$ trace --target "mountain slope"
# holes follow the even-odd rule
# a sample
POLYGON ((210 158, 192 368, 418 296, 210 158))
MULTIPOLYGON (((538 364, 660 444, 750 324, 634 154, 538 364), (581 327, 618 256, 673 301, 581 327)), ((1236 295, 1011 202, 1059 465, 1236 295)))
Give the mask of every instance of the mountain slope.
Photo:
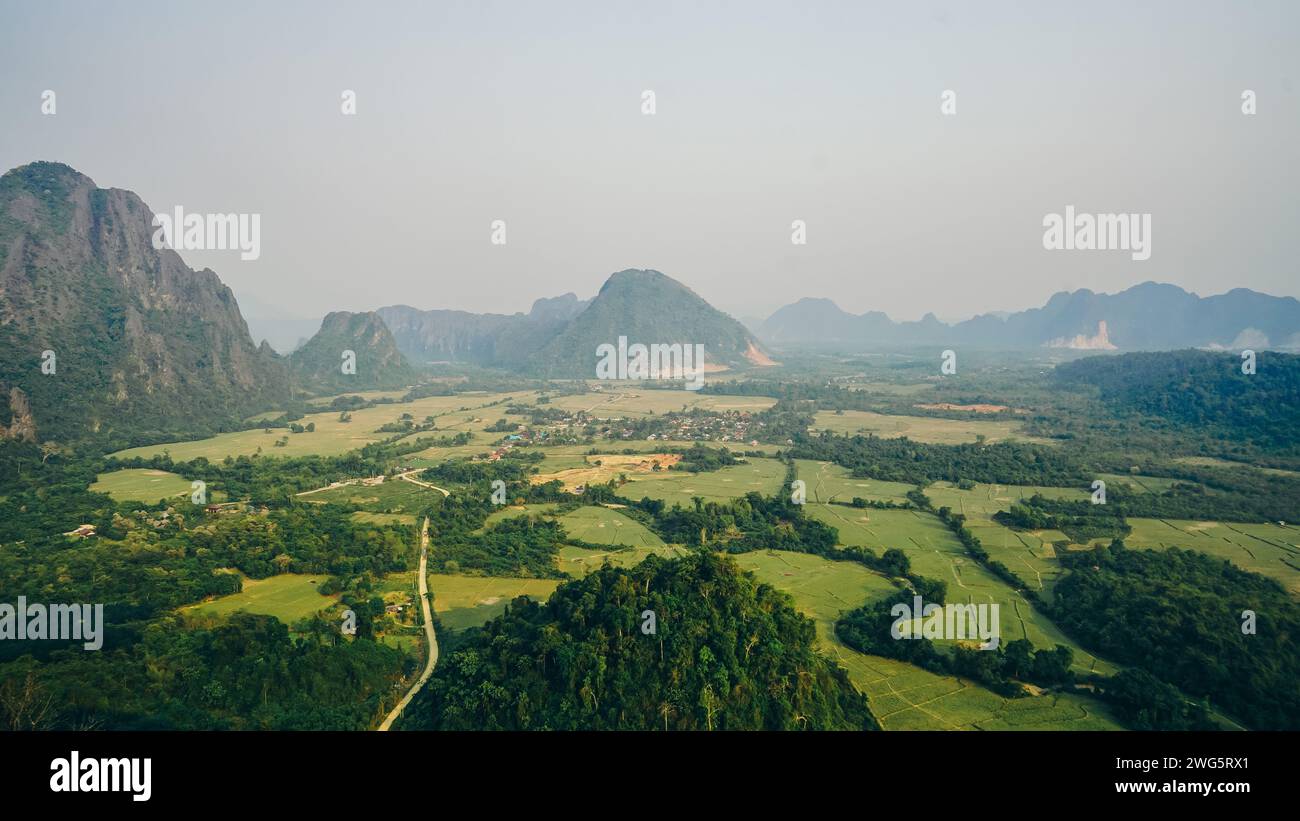
POLYGON ((418 374, 398 350, 391 332, 376 312, 353 313, 341 311, 331 313, 324 318, 319 331, 289 357, 292 374, 297 387, 320 392, 398 388, 408 386, 417 380, 418 374), (355 367, 352 373, 344 373, 344 354, 349 351, 353 353, 355 367))
POLYGON ((452 310, 420 310, 403 305, 380 308, 378 313, 392 331, 399 350, 413 362, 465 362, 474 364, 507 366, 520 364, 561 330, 567 322, 584 310, 589 303, 569 293, 559 297, 537 299, 528 314, 481 314, 452 310))
POLYGON ((850 351, 872 345, 963 344, 989 348, 1086 347, 1106 348, 1112 345, 1121 350, 1166 350, 1192 347, 1300 349, 1300 301, 1290 297, 1275 297, 1240 288, 1221 295, 1201 297, 1173 285, 1146 282, 1115 294, 1098 294, 1086 289, 1057 293, 1042 307, 1004 315, 985 314, 953 325, 942 324, 930 314, 919 322, 894 322, 878 311, 857 316, 843 311, 830 300, 800 300, 773 313, 760 328, 759 336, 775 345, 791 347, 836 347, 850 351))
POLYGON ((769 363, 760 346, 746 328, 730 316, 716 309, 684 285, 657 271, 629 269, 611 275, 589 305, 529 361, 529 366, 539 374, 578 377, 595 375, 598 345, 617 344, 619 336, 626 336, 629 344, 703 344, 707 364, 712 367, 735 367, 769 363))
POLYGON ((91 179, 60 163, 37 162, 7 172, 0 180, 0 389, 10 396, 8 426, 21 414, 14 389, 30 404, 31 436, 43 441, 207 431, 288 398, 285 365, 268 346, 255 346, 231 291, 211 270, 192 271, 174 251, 152 248, 152 210, 131 191, 98 188, 91 179), (41 373, 42 351, 54 351, 54 374, 41 373))

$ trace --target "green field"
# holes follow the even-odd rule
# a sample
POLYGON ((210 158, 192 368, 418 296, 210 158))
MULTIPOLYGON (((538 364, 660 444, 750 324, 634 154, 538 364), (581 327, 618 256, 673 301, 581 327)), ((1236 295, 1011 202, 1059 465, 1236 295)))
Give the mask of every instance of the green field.
POLYGON ((795 597, 801 610, 811 616, 833 623, 842 612, 855 608, 867 602, 885 598, 898 592, 899 588, 886 577, 855 562, 837 562, 816 555, 787 551, 766 550, 737 554, 733 557, 741 567, 795 597))
MULTIPOLYGON (((418 424, 429 414, 438 418, 469 408, 481 408, 480 415, 489 415, 496 409, 485 406, 502 399, 516 401, 534 395, 526 392, 492 394, 480 393, 425 398, 406 403, 385 404, 353 411, 351 422, 339 422, 339 412, 332 411, 305 415, 297 424, 315 423, 315 432, 294 434, 283 428, 273 428, 269 434, 262 428, 227 433, 201 440, 154 445, 127 449, 112 455, 121 458, 145 457, 168 453, 175 461, 187 461, 201 457, 218 462, 228 456, 253 455, 259 451, 266 456, 286 457, 310 455, 338 455, 393 435, 375 432, 382 424, 398 421, 403 413, 410 413, 418 424), (289 441, 285 447, 275 447, 273 442, 287 436, 289 441)), ((421 436, 443 435, 435 431, 421 436)))
POLYGON ((1004 643, 1026 637, 1038 648, 1050 648, 1059 643, 1073 648, 1076 671, 1110 674, 1115 668, 1091 655, 1065 636, 1058 628, 1008 584, 992 574, 968 556, 956 538, 937 517, 920 511, 859 509, 810 503, 806 508, 809 515, 839 529, 841 544, 869 547, 879 554, 890 548, 898 548, 908 555, 913 571, 923 576, 944 581, 948 587, 947 601, 958 603, 998 603, 1001 636, 1004 643))
POLYGON ((1121 729, 1104 705, 1092 699, 1073 695, 1049 695, 1007 699, 964 679, 938 675, 903 662, 862 654, 842 644, 834 635, 834 623, 840 612, 892 591, 890 583, 855 564, 836 562, 818 557, 781 551, 765 551, 738 555, 736 561, 762 581, 791 595, 797 608, 814 620, 821 649, 844 666, 856 687, 868 696, 872 711, 886 730, 991 729, 1061 730, 1068 729, 1121 729))
POLYGON ((662 500, 670 507, 676 502, 688 507, 696 495, 712 502, 741 497, 752 490, 768 496, 781 490, 786 468, 778 459, 750 458, 746 464, 731 466, 713 472, 695 473, 675 470, 652 474, 631 474, 629 483, 621 488, 620 494, 627 498, 639 499, 646 496, 662 500))
POLYGON ((551 513, 559 506, 555 503, 543 503, 518 506, 514 505, 504 506, 489 515, 485 523, 484 528, 490 527, 504 520, 526 515, 536 515, 543 516, 551 513))
POLYGON ((441 624, 449 630, 458 630, 481 625, 504 611, 507 604, 517 596, 526 595, 540 602, 546 600, 559 584, 558 580, 470 576, 439 574, 428 574, 428 585, 433 597, 433 606, 441 624))
POLYGON ((1056 558, 1054 543, 1070 541, 1066 535, 1058 530, 1014 531, 992 520, 996 512, 1009 509, 1016 501, 1038 494, 1051 498, 1086 500, 1091 492, 1085 489, 978 484, 970 490, 962 490, 949 483, 939 482, 928 487, 925 491, 936 508, 945 506, 967 517, 966 527, 977 537, 993 559, 1002 562, 1028 586, 1050 598, 1051 588, 1062 570, 1056 558))
POLYGON ((238 611, 274 616, 288 625, 337 604, 338 596, 322 596, 318 587, 328 579, 327 575, 282 574, 259 580, 244 578, 242 592, 216 598, 208 602, 182 608, 183 612, 201 615, 222 617, 238 611))
POLYGON ((687 549, 673 545, 664 545, 654 547, 644 546, 611 550, 598 550, 568 545, 563 546, 558 550, 557 568, 576 578, 580 578, 599 568, 607 562, 614 567, 633 567, 652 554, 666 559, 677 558, 687 554, 687 549))
POLYGON ((660 537, 638 522, 613 509, 602 507, 585 506, 560 516, 558 520, 573 539, 590 543, 620 546, 657 548, 665 544, 660 537))
POLYGON ((849 502, 855 497, 876 501, 902 502, 914 486, 906 483, 892 482, 870 479, 853 478, 848 469, 832 463, 809 460, 796 460, 798 478, 806 483, 808 501, 825 503, 832 500, 849 502))
POLYGON ((380 485, 365 486, 359 483, 351 484, 298 496, 299 500, 318 503, 344 503, 360 505, 364 510, 376 513, 394 513, 415 516, 426 506, 441 499, 443 495, 438 491, 399 479, 389 478, 380 485))
POLYGON ((1129 522, 1133 532, 1123 540, 1131 548, 1161 549, 1176 547, 1199 551, 1231 562, 1238 567, 1276 580, 1293 593, 1300 594, 1300 528, 1292 525, 1231 523, 1225 522, 1130 518, 1129 522))
POLYGON ((1014 420, 996 419, 956 419, 903 415, 889 415, 866 411, 847 410, 840 413, 833 411, 820 411, 815 414, 813 427, 817 430, 828 430, 843 434, 873 434, 878 437, 887 438, 907 437, 915 441, 940 444, 957 444, 973 442, 982 434, 988 442, 1009 440, 1047 442, 1022 433, 1022 423, 1014 420))
POLYGON ((144 469, 124 469, 111 472, 99 474, 95 483, 90 486, 89 491, 106 494, 118 501, 133 501, 153 503, 163 499, 189 495, 191 491, 190 481, 176 474, 160 470, 144 469))

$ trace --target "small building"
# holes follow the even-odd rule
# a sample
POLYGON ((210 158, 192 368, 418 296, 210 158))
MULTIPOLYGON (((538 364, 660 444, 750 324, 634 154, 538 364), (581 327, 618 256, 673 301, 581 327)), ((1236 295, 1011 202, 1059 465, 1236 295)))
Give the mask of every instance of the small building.
POLYGON ((65 533, 63 535, 72 537, 83 538, 88 538, 96 535, 95 526, 90 524, 82 524, 73 530, 65 533))

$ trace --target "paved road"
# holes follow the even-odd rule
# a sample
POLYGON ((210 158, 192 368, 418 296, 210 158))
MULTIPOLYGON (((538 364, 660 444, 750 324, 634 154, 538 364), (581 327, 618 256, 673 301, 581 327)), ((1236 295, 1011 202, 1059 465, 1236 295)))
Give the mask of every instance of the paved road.
POLYGON ((393 709, 379 727, 379 731, 388 731, 395 721, 432 674, 438 658, 438 647, 432 621, 432 617, 428 592, 426 571, 429 540, 429 521, 426 517, 423 523, 421 538, 421 553, 418 578, 418 587, 428 647, 428 655, 423 672, 403 698, 393 709))

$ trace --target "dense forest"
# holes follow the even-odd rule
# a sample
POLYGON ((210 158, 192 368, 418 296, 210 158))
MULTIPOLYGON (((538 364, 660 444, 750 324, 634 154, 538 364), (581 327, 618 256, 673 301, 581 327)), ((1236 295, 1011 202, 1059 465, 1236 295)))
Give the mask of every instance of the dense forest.
POLYGON ((1300 355, 1261 350, 1257 355, 1254 373, 1243 373, 1243 359, 1235 353, 1188 350, 1175 352, 1131 353, 1118 356, 1089 357, 1058 366, 1053 373, 1058 384, 1070 387, 1084 385, 1094 387, 1109 410, 1120 415, 1147 415, 1191 426, 1220 429, 1234 437, 1254 442, 1266 449, 1279 449, 1294 453, 1300 446, 1300 428, 1278 418, 1279 409, 1300 407, 1300 355))
POLYGON ((1007 484, 1086 487, 1091 478, 1079 458, 1058 448, 1014 442, 978 443, 955 445, 928 444, 903 438, 879 438, 872 436, 846 436, 823 432, 815 436, 804 435, 797 439, 789 454, 796 458, 830 461, 853 470, 853 475, 881 480, 921 484, 933 481, 968 481, 1007 484))
POLYGON ((1117 541, 1088 552, 1061 557, 1069 572, 1056 585, 1050 613, 1055 622, 1089 649, 1121 663, 1137 667, 1197 698, 1206 698, 1254 728, 1300 729, 1300 656, 1295 647, 1300 631, 1300 605, 1275 582, 1204 554, 1175 548, 1163 551, 1130 550, 1117 541), (1246 610, 1254 614, 1254 633, 1243 630, 1246 610))
POLYGON ((236 613, 223 622, 191 623, 172 615, 141 627, 138 642, 89 654, 79 648, 58 650, 42 664, 30 655, 0 666, 0 727, 15 730, 42 729, 366 729, 391 697, 393 681, 414 663, 399 650, 367 639, 343 640, 336 626, 304 637, 293 638, 287 626, 272 617, 236 613))
POLYGON ((521 598, 442 661, 413 709, 406 729, 623 729, 627 730, 872 729, 877 726, 864 697, 852 686, 843 670, 816 652, 813 623, 795 610, 788 596, 757 582, 723 555, 700 553, 671 562, 652 557, 632 569, 605 567, 581 580, 562 585, 543 606, 521 598), (654 633, 645 632, 646 610, 654 613, 654 633))

